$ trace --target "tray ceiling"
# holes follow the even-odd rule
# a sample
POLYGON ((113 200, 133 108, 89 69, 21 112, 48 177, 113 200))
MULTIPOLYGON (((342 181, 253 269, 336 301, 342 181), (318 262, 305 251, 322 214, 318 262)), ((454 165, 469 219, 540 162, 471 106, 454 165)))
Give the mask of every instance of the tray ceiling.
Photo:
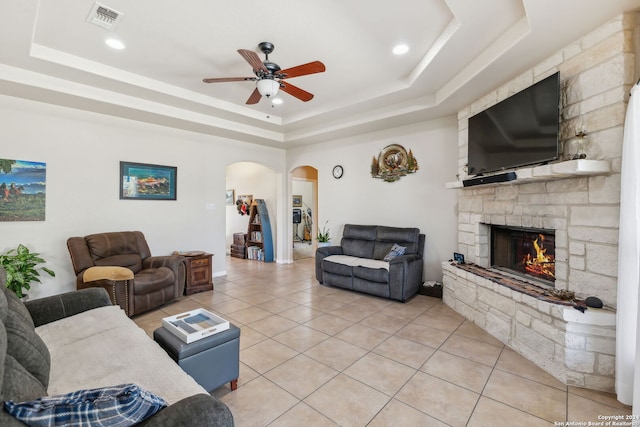
POLYGON ((622 12, 640 7, 640 0, 562 0, 484 0, 478 3, 465 0, 398 0, 379 6, 365 0, 309 2, 286 0, 270 5, 254 0, 219 2, 192 0, 186 3, 164 0, 102 0, 98 3, 123 14, 111 31, 86 21, 96 2, 84 0, 3 0, 4 19, 0 31, 0 93, 276 147, 288 148, 336 139, 450 115, 622 12), (250 81, 204 84, 204 77, 241 77, 253 75, 249 64, 237 53, 237 49, 253 49, 263 58, 257 44, 263 41, 273 42, 275 49, 268 59, 286 68, 317 60, 324 62, 327 72, 290 79, 291 83, 315 95, 307 104, 281 92, 282 105, 273 105, 266 97, 254 106, 244 104, 256 85, 250 81), (118 37, 127 47, 116 51, 103 42, 108 37, 118 37), (390 52, 397 43, 408 44, 409 53, 398 57, 390 52))

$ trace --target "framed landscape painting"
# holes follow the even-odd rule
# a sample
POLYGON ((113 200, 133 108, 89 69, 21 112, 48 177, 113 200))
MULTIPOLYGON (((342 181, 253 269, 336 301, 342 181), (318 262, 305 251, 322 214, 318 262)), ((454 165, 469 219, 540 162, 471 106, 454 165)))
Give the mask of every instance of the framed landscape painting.
POLYGON ((149 164, 128 162, 120 161, 120 199, 157 200, 177 200, 176 190, 177 180, 177 167, 165 166, 149 164))
POLYGON ((45 221, 46 180, 46 163, 21 160, 0 159, 0 221, 45 221))

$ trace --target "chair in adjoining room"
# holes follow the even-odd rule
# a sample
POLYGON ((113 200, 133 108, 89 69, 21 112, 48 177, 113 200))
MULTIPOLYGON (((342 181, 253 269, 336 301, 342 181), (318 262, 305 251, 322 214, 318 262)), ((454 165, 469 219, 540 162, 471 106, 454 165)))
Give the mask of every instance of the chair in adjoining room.
POLYGON ((76 283, 77 288, 102 287, 107 290, 113 303, 119 305, 129 317, 155 308, 180 297, 184 291, 186 276, 185 257, 177 255, 152 256, 144 235, 139 231, 125 231, 93 234, 82 237, 72 237, 67 240, 67 245, 75 272, 77 276, 76 283))

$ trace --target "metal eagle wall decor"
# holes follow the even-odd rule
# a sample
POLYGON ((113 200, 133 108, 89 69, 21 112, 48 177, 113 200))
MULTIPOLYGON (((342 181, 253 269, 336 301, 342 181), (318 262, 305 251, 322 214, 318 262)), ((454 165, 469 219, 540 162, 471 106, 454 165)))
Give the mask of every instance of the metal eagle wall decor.
POLYGON ((381 179, 387 182, 393 182, 397 181, 402 177, 415 172, 419 169, 418 163, 411 150, 407 151, 404 147, 398 144, 391 144, 382 149, 378 156, 373 157, 371 165, 371 177, 381 179))

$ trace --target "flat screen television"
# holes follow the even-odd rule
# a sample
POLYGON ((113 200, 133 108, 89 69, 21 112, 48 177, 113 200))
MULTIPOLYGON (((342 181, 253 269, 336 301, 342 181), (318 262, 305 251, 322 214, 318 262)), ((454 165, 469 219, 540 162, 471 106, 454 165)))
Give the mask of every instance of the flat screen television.
POLYGON ((475 176, 527 165, 539 164, 558 159, 559 153, 560 91, 559 82, 559 73, 555 73, 489 108, 469 118, 468 129, 468 175, 475 176))

